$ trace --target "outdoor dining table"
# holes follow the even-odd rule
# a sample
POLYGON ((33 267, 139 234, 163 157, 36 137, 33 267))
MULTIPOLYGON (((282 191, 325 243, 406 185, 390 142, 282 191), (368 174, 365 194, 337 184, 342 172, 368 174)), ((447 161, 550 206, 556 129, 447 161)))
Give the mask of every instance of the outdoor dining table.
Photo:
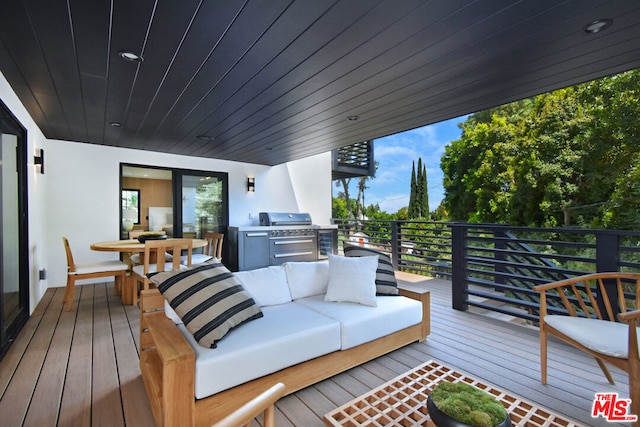
MULTIPOLYGON (((132 263, 129 256, 136 253, 141 253, 141 260, 145 248, 145 244, 140 242, 136 239, 129 239, 127 240, 107 241, 94 243, 89 246, 91 250, 106 252, 118 252, 123 254, 123 261, 128 265, 127 276, 124 281, 123 288, 120 292, 123 304, 128 305, 132 305, 132 287, 134 286, 132 272, 132 263)), ((204 239, 193 239, 192 249, 205 247, 208 242, 204 239)), ((167 238, 168 241, 173 240, 172 238, 167 238)))

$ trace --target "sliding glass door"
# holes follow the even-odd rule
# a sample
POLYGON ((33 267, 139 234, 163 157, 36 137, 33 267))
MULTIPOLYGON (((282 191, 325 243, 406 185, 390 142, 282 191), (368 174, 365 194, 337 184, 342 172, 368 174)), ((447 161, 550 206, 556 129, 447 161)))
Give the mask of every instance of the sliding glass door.
POLYGON ((227 219, 226 174, 201 171, 197 172, 193 171, 186 172, 178 171, 176 180, 177 184, 176 194, 181 206, 179 219, 182 225, 182 237, 203 238, 205 232, 226 233, 227 219))
POLYGON ((182 237, 203 238, 206 232, 226 233, 228 222, 228 174, 224 172, 206 171, 151 167, 142 165, 122 164, 121 169, 121 228, 122 238, 128 238, 130 232, 150 231, 163 232, 172 237, 182 237))
POLYGON ((0 224, 1 228, 0 239, 0 359, 4 355, 26 321, 29 313, 28 298, 27 228, 26 193, 26 132, 5 106, 0 101, 0 224))

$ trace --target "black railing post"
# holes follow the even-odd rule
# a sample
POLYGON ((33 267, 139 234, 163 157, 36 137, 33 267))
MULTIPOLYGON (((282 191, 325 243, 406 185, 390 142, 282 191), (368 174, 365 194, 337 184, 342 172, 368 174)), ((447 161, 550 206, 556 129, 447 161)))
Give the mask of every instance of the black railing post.
POLYGON ((494 234, 494 247, 495 251, 494 254, 496 261, 494 269, 494 277, 495 283, 503 285, 507 282, 504 274, 507 270, 504 262, 506 259, 506 254, 504 251, 507 247, 505 241, 506 234, 504 231, 495 229, 494 234))
POLYGON ((400 225, 398 221, 394 220, 391 223, 391 257, 394 270, 399 270, 401 253, 400 229, 400 225))
MULTIPOLYGON (((596 238, 596 272, 613 272, 618 271, 619 265, 619 238, 618 234, 612 233, 602 230, 595 232, 596 238)), ((607 280, 605 283, 605 288, 612 306, 613 312, 616 313, 619 311, 616 280, 607 280)), ((604 302, 600 297, 598 300, 601 311, 606 314, 604 302)))
POLYGON ((468 287, 467 276, 466 253, 467 226, 463 224, 452 224, 452 307, 457 310, 468 311, 467 296, 468 287))

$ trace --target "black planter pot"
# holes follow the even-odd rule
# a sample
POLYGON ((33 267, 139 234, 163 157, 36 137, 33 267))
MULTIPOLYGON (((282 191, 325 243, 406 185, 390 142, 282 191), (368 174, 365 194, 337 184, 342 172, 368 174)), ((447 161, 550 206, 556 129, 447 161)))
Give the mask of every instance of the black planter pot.
MULTIPOLYGON (((440 411, 432 400, 429 394, 427 401, 427 408, 432 421, 438 427, 469 427, 469 425, 458 421, 452 418, 446 414, 440 411)), ((500 424, 496 427, 511 427, 512 425, 510 417, 507 415, 506 419, 500 424)))

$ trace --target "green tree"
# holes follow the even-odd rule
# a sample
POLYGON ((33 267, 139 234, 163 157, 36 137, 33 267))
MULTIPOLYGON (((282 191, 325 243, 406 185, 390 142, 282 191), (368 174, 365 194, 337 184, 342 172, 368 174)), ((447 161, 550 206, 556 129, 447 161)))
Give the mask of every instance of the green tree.
POLYGON ((417 174, 416 172, 415 161, 412 164, 412 170, 410 188, 410 195, 409 204, 407 212, 409 218, 418 219, 429 218, 428 192, 428 188, 426 170, 426 166, 423 165, 421 157, 418 160, 417 174))
POLYGON ((350 219, 350 211, 347 207, 346 202, 343 198, 338 198, 334 197, 332 200, 332 218, 350 219))
POLYGON ((611 202, 614 197, 623 200, 639 177, 633 173, 640 133, 639 72, 635 70, 611 77, 563 89, 474 114, 461 124, 462 137, 448 145, 441 160, 445 192, 444 209, 453 220, 507 223, 518 225, 547 226, 569 225, 598 226, 618 224, 614 219, 635 217, 632 213, 625 214, 620 209, 633 210, 632 206, 611 202))
POLYGON ((410 218, 418 218, 417 195, 417 179, 415 169, 415 160, 412 164, 412 172, 410 182, 410 193, 408 209, 407 213, 410 218))
POLYGON ((374 163, 374 171, 372 176, 361 176, 357 178, 357 188, 358 192, 355 201, 350 196, 350 184, 353 178, 341 178, 335 181, 335 186, 339 188, 341 187, 343 191, 338 194, 338 199, 344 200, 344 206, 336 206, 336 198, 333 199, 333 210, 340 212, 343 207, 348 210, 348 215, 339 217, 334 215, 335 218, 362 218, 365 213, 365 190, 368 188, 366 184, 370 180, 374 179, 379 164, 376 160, 374 163))
POLYGON ((419 217, 429 220, 430 216, 429 202, 428 191, 428 183, 426 167, 422 162, 422 158, 419 158, 418 165, 419 174, 418 183, 418 191, 419 195, 418 200, 419 206, 418 204, 419 217))

